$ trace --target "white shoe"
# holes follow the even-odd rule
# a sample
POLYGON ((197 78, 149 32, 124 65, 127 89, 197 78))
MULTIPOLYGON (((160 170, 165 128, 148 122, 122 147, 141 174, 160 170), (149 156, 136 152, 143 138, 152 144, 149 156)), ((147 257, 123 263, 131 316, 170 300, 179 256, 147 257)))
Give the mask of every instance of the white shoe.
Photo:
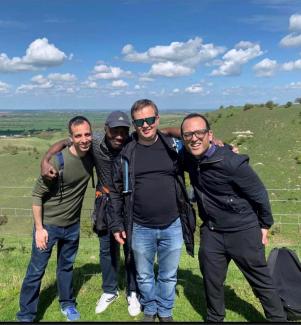
POLYGON ((128 309, 129 315, 133 317, 139 315, 139 314, 141 311, 141 305, 138 299, 136 292, 134 292, 132 291, 129 296, 127 296, 128 305, 128 309))
POLYGON ((119 294, 117 290, 116 294, 107 293, 103 293, 98 301, 97 300, 95 312, 97 314, 101 313, 107 309, 107 307, 119 297, 119 294))

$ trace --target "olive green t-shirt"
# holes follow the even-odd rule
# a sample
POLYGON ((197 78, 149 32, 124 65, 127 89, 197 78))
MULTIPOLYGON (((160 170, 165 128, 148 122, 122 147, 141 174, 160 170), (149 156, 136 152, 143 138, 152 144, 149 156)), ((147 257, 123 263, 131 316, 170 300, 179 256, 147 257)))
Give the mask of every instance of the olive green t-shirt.
MULTIPOLYGON (((73 224, 79 221, 84 196, 90 176, 93 170, 93 160, 90 153, 83 157, 74 156, 70 151, 68 147, 62 151, 64 159, 64 166, 62 179, 59 177, 50 181, 44 180, 40 175, 33 189, 32 195, 33 201, 33 205, 43 206, 42 219, 44 224, 60 226, 65 227, 73 224)), ((58 169, 59 164, 55 156, 53 160, 53 165, 58 169)))

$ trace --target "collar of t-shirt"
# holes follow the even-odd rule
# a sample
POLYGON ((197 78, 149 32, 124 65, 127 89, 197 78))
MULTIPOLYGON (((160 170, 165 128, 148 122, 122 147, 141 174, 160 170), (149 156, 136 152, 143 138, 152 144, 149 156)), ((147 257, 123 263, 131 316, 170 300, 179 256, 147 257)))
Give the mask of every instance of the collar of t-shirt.
POLYGON ((212 156, 216 149, 216 145, 215 144, 211 144, 211 145, 204 154, 204 157, 209 158, 212 156))

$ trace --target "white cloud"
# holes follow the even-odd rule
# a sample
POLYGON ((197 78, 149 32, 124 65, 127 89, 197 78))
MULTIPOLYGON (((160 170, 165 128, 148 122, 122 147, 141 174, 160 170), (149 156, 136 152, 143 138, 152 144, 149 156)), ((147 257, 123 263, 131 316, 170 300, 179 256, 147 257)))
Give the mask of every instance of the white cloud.
POLYGON ((153 82, 154 80, 155 79, 147 76, 142 76, 138 79, 142 82, 153 82))
POLYGON ((14 57, 10 59, 5 53, 0 53, 0 72, 8 72, 29 71, 55 66, 61 65, 64 61, 66 57, 65 53, 61 51, 52 44, 49 44, 47 38, 43 38, 41 39, 37 39, 28 46, 25 56, 21 57, 14 57))
POLYGON ((118 67, 109 66, 104 64, 98 64, 94 67, 93 72, 93 76, 90 78, 99 79, 109 80, 112 79, 118 79, 122 77, 131 77, 132 73, 129 71, 125 71, 118 67))
POLYGON ((73 82, 77 80, 76 76, 74 74, 68 73, 63 74, 59 73, 52 73, 48 75, 48 79, 55 81, 69 82, 73 82))
POLYGON ((70 93, 73 91, 69 90, 75 88, 69 84, 73 84, 77 79, 75 75, 68 73, 64 74, 56 73, 52 73, 47 76, 37 75, 31 78, 31 83, 27 84, 23 84, 17 88, 16 93, 27 93, 32 91, 45 90, 54 89, 55 91, 66 92, 70 93))
POLYGON ((0 94, 4 94, 9 93, 9 91, 10 87, 7 83, 0 81, 0 94))
POLYGON ((174 63, 174 62, 169 61, 167 62, 162 62, 153 64, 149 72, 149 74, 155 76, 155 75, 160 76, 170 77, 183 76, 189 75, 193 73, 194 71, 195 70, 189 67, 174 63))
POLYGON ((297 81, 299 82, 291 82, 290 84, 286 85, 286 87, 284 88, 291 89, 301 89, 301 81, 297 81))
POLYGON ((141 86, 137 84, 134 86, 135 91, 136 90, 140 90, 141 88, 141 86))
POLYGON ((185 92, 190 93, 196 94, 197 92, 197 94, 204 93, 204 89, 202 85, 197 83, 198 84, 194 84, 186 88, 185 87, 185 92))
POLYGON ((287 35, 281 39, 279 45, 283 47, 296 47, 301 46, 301 15, 299 14, 294 14, 290 17, 289 22, 289 29, 294 32, 287 35))
POLYGON ((110 93, 109 92, 109 96, 114 97, 119 96, 123 94, 121 91, 114 91, 110 93))
POLYGON ((219 65, 218 69, 213 70, 211 74, 213 76, 239 75, 241 72, 242 66, 247 63, 251 60, 263 54, 259 44, 254 43, 247 41, 242 41, 237 43, 234 48, 228 51, 223 57, 223 61, 216 63, 219 65))
POLYGON ((87 80, 87 81, 82 82, 81 84, 83 88, 93 89, 97 89, 98 87, 97 83, 94 81, 87 80))
POLYGON ((285 63, 282 65, 282 69, 285 71, 290 71, 294 70, 301 69, 301 59, 294 61, 290 61, 285 63))
POLYGON ((175 94, 180 92, 180 89, 179 88, 175 88, 171 91, 174 93, 175 93, 175 94))
POLYGON ((264 59, 255 65, 254 66, 253 68, 255 72, 256 76, 263 77, 270 77, 274 75, 278 68, 278 65, 276 60, 272 60, 268 58, 266 58, 264 59))
POLYGON ((33 77, 32 77, 31 81, 36 84, 43 84, 47 82, 48 81, 47 78, 46 78, 42 75, 37 75, 33 77))
POLYGON ((289 34, 283 38, 282 38, 280 42, 280 46, 285 47, 296 47, 301 46, 301 34, 300 34, 293 33, 289 34))
POLYGON ((301 15, 299 14, 294 14, 290 17, 289 22, 289 29, 293 31, 301 31, 301 15))
POLYGON ((140 53, 136 52, 133 45, 129 44, 125 45, 122 50, 122 54, 124 54, 124 59, 128 61, 149 63, 152 62, 166 62, 164 61, 180 62, 183 64, 191 66, 195 66, 199 63, 212 59, 226 50, 222 47, 215 46, 212 44, 203 44, 203 40, 199 37, 193 38, 195 39, 190 39, 186 42, 173 42, 168 45, 158 45, 154 47, 149 48, 146 52, 140 53))
POLYGON ((52 44, 49 44, 47 38, 43 38, 41 39, 37 39, 29 45, 28 49, 26 50, 26 54, 24 58, 24 61, 30 64, 41 66, 53 66, 60 65, 66 58, 65 53, 61 51, 52 44))
POLYGON ((151 75, 157 75, 169 77, 174 77, 192 74, 197 66, 201 63, 209 61, 226 51, 224 47, 216 46, 212 43, 204 44, 202 39, 199 37, 195 37, 194 39, 190 39, 186 42, 173 42, 168 45, 158 45, 150 48, 146 51, 141 53, 137 52, 132 44, 128 44, 123 47, 122 52, 126 61, 146 63, 151 63, 153 64, 148 74, 151 75), (175 68, 175 71, 170 71, 175 68))
POLYGON ((111 87, 118 88, 123 88, 128 87, 128 83, 124 82, 126 81, 120 80, 114 80, 111 85, 113 86, 111 87))
POLYGON ((73 94, 77 92, 78 90, 78 89, 73 87, 69 87, 66 89, 66 93, 69 94, 73 94))

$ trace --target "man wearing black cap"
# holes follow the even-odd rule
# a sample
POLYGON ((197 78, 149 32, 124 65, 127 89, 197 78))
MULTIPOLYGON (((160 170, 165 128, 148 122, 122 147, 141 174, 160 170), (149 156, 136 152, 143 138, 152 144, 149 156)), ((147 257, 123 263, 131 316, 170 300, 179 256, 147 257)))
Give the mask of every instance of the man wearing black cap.
MULTIPOLYGON (((100 217, 101 220, 97 220, 98 227, 93 228, 98 235, 100 243, 100 262, 102 273, 102 285, 103 293, 97 302, 95 311, 97 314, 105 311, 110 304, 118 298, 118 270, 119 246, 110 233, 107 228, 105 220, 106 208, 100 200, 108 198, 108 190, 111 186, 111 170, 112 162, 127 141, 129 134, 130 122, 127 114, 121 111, 114 111, 108 115, 105 123, 104 134, 93 134, 92 147, 92 152, 98 180, 96 191, 96 208, 94 215, 96 219, 100 217)), ((137 294, 136 275, 134 261, 125 264, 127 275, 127 291, 128 311, 131 316, 135 316, 139 314, 141 309, 137 294)), ((49 164, 49 160, 54 153, 61 150, 65 146, 69 145, 68 140, 62 140, 52 146, 48 151, 44 157, 41 164, 42 170, 42 175, 47 178, 51 178, 56 177, 57 171, 49 164)), ((125 255, 129 247, 125 245, 124 247, 125 255)))

